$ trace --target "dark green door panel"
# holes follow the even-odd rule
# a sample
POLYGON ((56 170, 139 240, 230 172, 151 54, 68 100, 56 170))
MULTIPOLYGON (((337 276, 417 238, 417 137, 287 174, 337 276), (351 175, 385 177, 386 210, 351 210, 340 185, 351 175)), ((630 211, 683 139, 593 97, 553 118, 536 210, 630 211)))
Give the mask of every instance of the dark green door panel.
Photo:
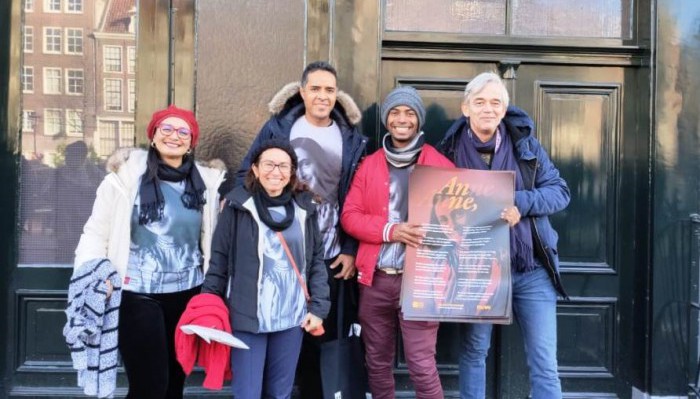
POLYGON ((646 178, 649 138, 641 128, 646 117, 638 114, 638 103, 624 99, 637 99, 643 92, 636 82, 642 70, 634 67, 594 66, 588 67, 523 65, 518 70, 516 88, 517 102, 534 115, 538 128, 537 135, 571 188, 572 199, 569 208, 551 218, 560 236, 559 249, 564 285, 572 300, 558 305, 559 341, 559 366, 564 390, 568 392, 608 392, 623 397, 631 396, 631 386, 643 387, 643 381, 635 377, 643 373, 643 356, 646 330, 634 327, 645 323, 645 302, 636 300, 648 287, 645 277, 645 245, 647 221, 637 215, 644 213, 648 204, 637 192, 648 192, 649 186, 646 178))
POLYGON ((698 333, 700 318, 697 309, 690 308, 690 303, 699 301, 699 281, 700 265, 698 251, 700 247, 697 216, 690 216, 700 213, 700 122, 698 108, 700 101, 700 78, 697 72, 700 65, 700 36, 697 31, 700 24, 700 2, 689 0, 657 1, 657 30, 655 62, 657 74, 654 87, 657 93, 654 126, 655 139, 653 150, 653 202, 650 216, 653 229, 653 273, 653 297, 651 341, 651 356, 654 360, 650 367, 650 376, 654 395, 675 395, 687 392, 687 383, 696 384, 700 345, 698 333))
MULTIPOLYGON (((626 83, 634 80, 638 70, 632 67, 606 66, 587 67, 514 63, 517 67, 507 81, 513 97, 512 103, 526 110, 537 123, 537 136, 571 187, 572 201, 568 208, 553 217, 552 221, 560 235, 559 249, 565 286, 572 300, 558 305, 559 371, 567 397, 630 397, 635 382, 629 378, 644 364, 635 354, 643 351, 644 330, 633 329, 638 314, 643 314, 644 302, 635 303, 636 293, 645 289, 645 285, 629 286, 644 271, 637 267, 643 260, 630 243, 644 239, 645 220, 634 220, 644 203, 629 196, 644 184, 645 157, 634 150, 647 147, 648 137, 638 134, 636 105, 624 102, 625 96, 635 98, 638 87, 626 83)), ((505 69, 499 62, 441 62, 437 60, 401 60, 393 59, 382 61, 381 97, 397 85, 413 85, 420 91, 427 109, 426 130, 428 142, 435 143, 440 139, 451 122, 460 115, 459 107, 464 87, 470 78, 483 71, 505 69)), ((525 398, 529 391, 528 375, 518 326, 512 325, 497 329, 488 365, 489 397, 510 398, 525 398)), ((438 354, 449 360, 441 370, 446 391, 456 388, 453 372, 457 368, 456 325, 443 324, 444 336, 440 337, 438 354)), ((400 364, 397 370, 400 379, 404 378, 400 364)))

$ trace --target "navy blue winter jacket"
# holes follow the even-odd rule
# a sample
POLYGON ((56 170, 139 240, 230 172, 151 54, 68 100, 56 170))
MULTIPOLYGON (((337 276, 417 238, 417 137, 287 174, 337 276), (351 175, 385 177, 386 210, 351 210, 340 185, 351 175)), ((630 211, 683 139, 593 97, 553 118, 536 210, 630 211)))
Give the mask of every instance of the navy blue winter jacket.
MULTIPOLYGON (((341 132, 343 143, 341 174, 338 193, 339 203, 339 215, 342 214, 343 205, 355 171, 360 160, 364 156, 367 138, 359 132, 357 126, 361 119, 360 110, 348 94, 339 90, 335 106, 331 113, 331 117, 337 124, 341 132)), ((236 175, 235 187, 242 185, 251 163, 251 156, 262 143, 270 139, 278 139, 289 141, 291 129, 298 118, 305 114, 305 107, 299 91, 301 85, 297 82, 286 85, 274 96, 269 105, 270 111, 273 115, 264 125, 253 142, 236 175)), ((337 229, 340 235, 341 253, 355 256, 358 244, 356 240, 345 233, 338 221, 337 229)))
MULTIPOLYGON (((564 298, 568 298, 561 282, 557 247, 558 235, 549 221, 549 216, 566 208, 570 200, 570 192, 566 183, 544 149, 534 136, 534 122, 524 111, 514 106, 509 106, 503 121, 514 145, 516 155, 526 190, 515 191, 515 204, 522 216, 532 218, 533 242, 535 249, 535 255, 546 268, 556 289, 564 298)), ((455 148, 470 121, 462 115, 448 130, 444 138, 437 147, 439 151, 455 163, 455 148)))

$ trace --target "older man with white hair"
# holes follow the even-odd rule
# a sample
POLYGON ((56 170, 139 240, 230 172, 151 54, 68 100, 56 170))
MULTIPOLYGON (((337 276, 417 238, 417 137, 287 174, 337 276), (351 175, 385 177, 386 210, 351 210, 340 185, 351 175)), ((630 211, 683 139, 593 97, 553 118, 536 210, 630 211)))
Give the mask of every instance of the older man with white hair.
MULTIPOLYGON (((562 397, 561 386, 557 371, 557 332, 556 313, 557 293, 566 298, 559 274, 557 247, 558 236, 547 217, 566 208, 570 199, 569 189, 545 151, 534 136, 534 123, 524 111, 509 105, 508 92, 499 76, 493 73, 482 73, 474 78, 466 87, 462 106, 463 115, 450 128, 437 148, 459 167, 484 170, 510 170, 516 173, 515 206, 504 209, 501 216, 510 226, 510 245, 514 318, 519 325, 523 338, 530 375, 531 395, 532 399, 556 399, 562 397)), ((483 399, 485 395, 485 365, 491 337, 492 324, 465 324, 462 329, 460 361, 460 398, 465 399, 483 399)))

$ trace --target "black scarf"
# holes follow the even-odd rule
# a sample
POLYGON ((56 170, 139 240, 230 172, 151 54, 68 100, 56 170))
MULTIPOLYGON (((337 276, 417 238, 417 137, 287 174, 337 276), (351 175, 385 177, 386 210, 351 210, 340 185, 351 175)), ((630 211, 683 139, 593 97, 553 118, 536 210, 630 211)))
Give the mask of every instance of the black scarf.
POLYGON ((148 153, 147 168, 141 179, 139 191, 140 201, 139 224, 142 225, 161 220, 164 212, 164 198, 160 188, 160 181, 179 182, 185 180, 185 190, 181 197, 182 202, 187 209, 195 209, 201 212, 206 201, 204 194, 206 187, 200 174, 194 163, 194 157, 190 155, 184 157, 180 167, 174 168, 164 163, 158 156, 155 149, 150 148, 148 153), (156 173, 151 172, 155 167, 156 173))
MULTIPOLYGON (((472 169, 490 170, 488 166, 480 154, 487 153, 492 153, 491 170, 507 170, 514 171, 516 176, 515 183, 516 190, 525 190, 522 175, 515 156, 513 143, 503 124, 499 125, 498 132, 487 142, 482 142, 469 128, 467 123, 462 134, 457 149, 456 157, 458 165, 465 165, 472 169), (498 151, 496 151, 496 144, 499 134, 501 138, 498 151)), ((525 272, 533 270, 536 266, 534 259, 533 240, 531 226, 531 217, 523 217, 510 231, 510 242, 511 268, 519 272, 525 272)))
POLYGON ((282 231, 288 228, 292 223, 295 215, 292 194, 292 190, 286 187, 278 197, 270 197, 263 187, 258 186, 254 191, 252 195, 257 212, 262 222, 274 231, 282 231), (271 216, 269 207, 283 206, 285 209, 285 218, 277 223, 271 216))

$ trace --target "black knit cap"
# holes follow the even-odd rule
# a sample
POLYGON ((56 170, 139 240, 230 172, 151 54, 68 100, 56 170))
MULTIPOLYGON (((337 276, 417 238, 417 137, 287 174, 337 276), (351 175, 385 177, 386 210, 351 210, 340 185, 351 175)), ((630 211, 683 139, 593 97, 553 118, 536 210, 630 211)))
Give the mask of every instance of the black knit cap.
POLYGON ((288 141, 277 139, 270 139, 265 141, 258 146, 252 154, 251 159, 251 165, 257 163, 262 153, 266 150, 276 148, 285 151, 290 157, 293 169, 296 170, 298 161, 296 154, 294 150, 288 141))

